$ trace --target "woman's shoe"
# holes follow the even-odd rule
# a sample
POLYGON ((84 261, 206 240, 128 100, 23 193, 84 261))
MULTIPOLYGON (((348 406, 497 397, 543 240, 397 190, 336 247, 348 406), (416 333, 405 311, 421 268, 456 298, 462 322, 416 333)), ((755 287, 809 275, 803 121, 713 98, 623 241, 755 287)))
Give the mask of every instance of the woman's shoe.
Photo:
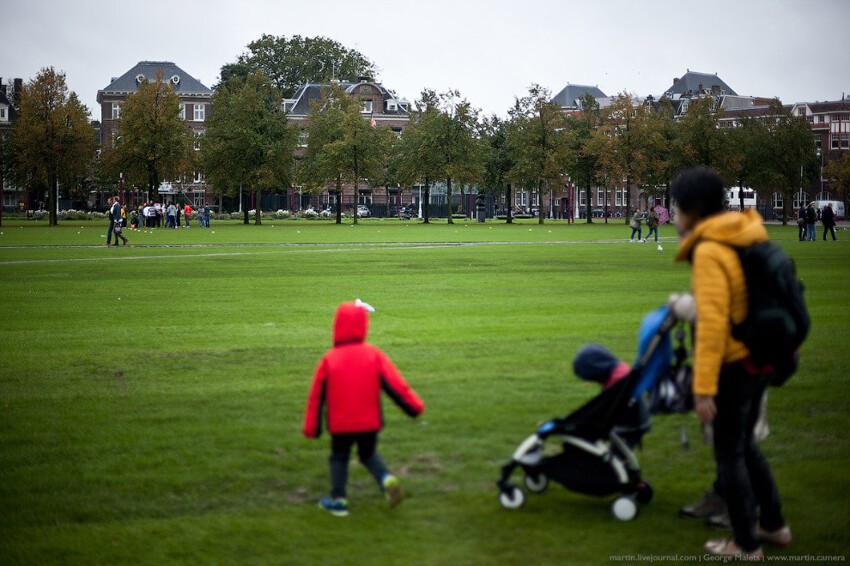
POLYGON ((764 531, 759 524, 756 528, 756 537, 762 542, 779 547, 786 547, 790 545, 793 539, 789 526, 786 525, 781 528, 774 531, 764 531))
POLYGON ((732 539, 714 539, 706 542, 703 548, 708 553, 721 556, 731 556, 740 557, 749 560, 761 560, 765 558, 761 547, 749 552, 741 550, 732 539))

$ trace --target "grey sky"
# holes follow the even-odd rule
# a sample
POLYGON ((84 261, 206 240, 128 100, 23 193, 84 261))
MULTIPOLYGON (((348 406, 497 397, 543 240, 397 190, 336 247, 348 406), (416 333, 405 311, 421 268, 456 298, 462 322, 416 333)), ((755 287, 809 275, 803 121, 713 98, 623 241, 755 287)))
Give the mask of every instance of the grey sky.
POLYGON ((97 119, 96 92, 141 60, 170 60, 211 88, 218 80, 221 65, 235 60, 249 42, 266 33, 273 35, 327 36, 362 52, 382 69, 377 79, 412 102, 426 86, 439 92, 453 87, 484 112, 505 115, 515 96, 523 96, 530 84, 539 83, 555 94, 568 83, 598 85, 608 96, 626 90, 639 96, 660 94, 688 69, 717 74, 741 95, 779 96, 784 103, 839 99, 850 91, 850 0, 714 0, 710 2, 656 0, 649 2, 618 0, 427 1, 357 2, 342 0, 281 1, 165 0, 124 1, 120 0, 0 0, 0 74, 6 82, 13 77, 32 79, 42 67, 51 66, 66 73, 67 82, 97 119))

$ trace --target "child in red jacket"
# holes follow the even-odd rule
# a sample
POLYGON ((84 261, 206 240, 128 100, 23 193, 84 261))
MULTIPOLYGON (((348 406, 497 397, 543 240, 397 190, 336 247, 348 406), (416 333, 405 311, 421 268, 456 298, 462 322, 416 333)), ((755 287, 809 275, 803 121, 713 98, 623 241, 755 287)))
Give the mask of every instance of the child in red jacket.
POLYGON ((376 450, 378 432, 382 427, 380 396, 382 390, 408 415, 414 417, 422 413, 425 405, 405 381, 389 358, 379 348, 365 343, 368 326, 368 313, 375 309, 358 299, 356 302, 344 303, 337 308, 333 329, 334 345, 318 363, 308 397, 303 424, 303 435, 308 438, 318 438, 321 432, 322 406, 327 405, 325 420, 331 437, 331 453, 329 460, 331 483, 331 495, 320 499, 319 506, 337 516, 348 515, 346 489, 350 452, 353 445, 357 443, 359 460, 375 478, 392 506, 397 505, 402 497, 398 479, 389 473, 376 450))

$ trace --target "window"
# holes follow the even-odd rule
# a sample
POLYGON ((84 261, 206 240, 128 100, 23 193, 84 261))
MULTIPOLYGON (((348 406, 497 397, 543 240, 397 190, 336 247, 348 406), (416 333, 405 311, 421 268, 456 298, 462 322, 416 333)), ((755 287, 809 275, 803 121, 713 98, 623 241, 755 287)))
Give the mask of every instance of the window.
POLYGON ((822 147, 822 140, 820 135, 816 134, 814 137, 814 143, 817 151, 820 151, 822 147))
POLYGON ((826 116, 824 115, 818 115, 817 118, 817 122, 820 123, 825 123, 826 121, 826 116))
POLYGON ((784 202, 781 193, 773 193, 773 208, 776 209, 781 209, 783 208, 783 204, 784 202))
POLYGON ((579 206, 582 207, 586 207, 586 199, 587 191, 580 190, 579 193, 579 206))
POLYGON ((838 134, 831 134, 830 137, 830 145, 831 149, 839 149, 839 143, 840 139, 838 134))
POLYGON ((5 106, 1 107, 0 108, 0 121, 4 121, 4 122, 8 120, 7 115, 7 109, 5 106))
POLYGON ((203 183, 204 179, 204 174, 200 171, 195 171, 194 174, 194 183, 203 183))
POLYGON ((193 146, 196 151, 201 149, 201 138, 205 132, 201 131, 197 131, 195 132, 194 133, 194 139, 193 146))
POLYGON ((624 205, 625 197, 625 190, 622 188, 617 188, 615 191, 615 206, 619 207, 624 205))
POLYGON ((205 121, 205 104, 194 104, 194 121, 205 121))
POLYGON ((362 100, 361 103, 361 113, 372 113, 372 100, 362 100))
POLYGON ((308 143, 308 138, 309 134, 305 129, 300 130, 297 143, 299 147, 307 147, 308 143))
POLYGON ((843 149, 850 149, 850 134, 846 133, 840 135, 840 148, 843 149))
POLYGON ((185 121, 186 119, 186 105, 184 104, 180 104, 179 107, 179 114, 178 116, 181 121, 185 121))
POLYGON ((806 114, 806 110, 804 107, 798 109, 798 116, 805 116, 806 114))
POLYGON ((604 194, 604 189, 602 188, 598 188, 597 191, 597 206, 603 206, 604 204, 605 199, 604 194))
POLYGON ((120 119, 121 108, 119 103, 115 102, 112 103, 111 114, 111 119, 116 120, 120 119))

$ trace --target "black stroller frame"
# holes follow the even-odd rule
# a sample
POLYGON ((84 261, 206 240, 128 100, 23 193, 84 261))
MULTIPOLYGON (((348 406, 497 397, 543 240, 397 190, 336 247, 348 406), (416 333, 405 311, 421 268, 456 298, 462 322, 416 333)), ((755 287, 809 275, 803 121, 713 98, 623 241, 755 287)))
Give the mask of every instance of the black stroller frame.
POLYGON ((550 479, 555 480, 569 490, 587 495, 604 496, 621 493, 612 503, 611 510, 615 517, 624 521, 633 519, 638 514, 638 504, 648 504, 654 495, 651 486, 642 480, 639 462, 631 446, 614 431, 615 422, 632 401, 632 395, 641 380, 642 371, 661 342, 677 322, 676 318, 668 312, 650 339, 644 352, 627 376, 565 417, 554 419, 543 424, 517 447, 508 463, 502 467, 498 483, 500 504, 507 509, 517 509, 525 503, 525 495, 522 489, 509 480, 517 468, 524 470, 524 485, 529 492, 540 493, 546 490, 550 479), (551 456, 544 456, 546 440, 558 437, 563 451, 551 456))

